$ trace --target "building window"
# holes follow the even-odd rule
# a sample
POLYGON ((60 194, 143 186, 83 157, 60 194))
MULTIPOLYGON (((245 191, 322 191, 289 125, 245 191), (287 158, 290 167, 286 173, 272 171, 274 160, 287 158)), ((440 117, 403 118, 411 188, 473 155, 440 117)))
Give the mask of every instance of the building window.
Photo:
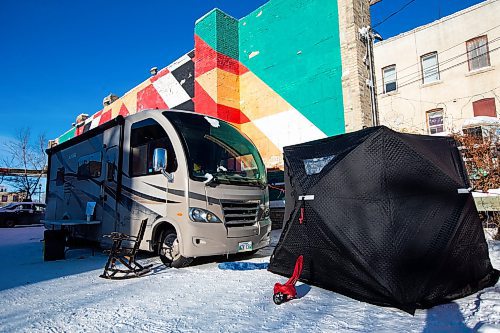
POLYGON ((473 108, 474 116, 483 116, 496 117, 496 111, 495 98, 486 98, 473 102, 473 108))
POLYGON ((8 195, 2 195, 1 200, 3 202, 7 202, 8 200, 8 195))
POLYGON ((13 195, 12 199, 14 203, 15 202, 18 202, 19 200, 19 196, 17 195, 13 195))
POLYGON ((427 112, 427 120, 429 132, 429 134, 435 134, 439 133, 444 132, 443 113, 443 109, 435 109, 427 112))
POLYGON ((474 137, 474 138, 482 141, 482 130, 481 126, 475 126, 477 127, 472 127, 464 129, 463 130, 463 134, 467 136, 474 137))
POLYGON ((396 65, 392 65, 386 67, 382 69, 383 75, 384 93, 386 93, 397 90, 396 65))
POLYGON ((469 68, 469 71, 471 71, 490 66, 488 43, 487 36, 481 36, 472 39, 466 42, 469 68))
POLYGON ((440 79, 438 59, 437 51, 421 56, 422 76, 423 82, 424 84, 434 82, 440 79))

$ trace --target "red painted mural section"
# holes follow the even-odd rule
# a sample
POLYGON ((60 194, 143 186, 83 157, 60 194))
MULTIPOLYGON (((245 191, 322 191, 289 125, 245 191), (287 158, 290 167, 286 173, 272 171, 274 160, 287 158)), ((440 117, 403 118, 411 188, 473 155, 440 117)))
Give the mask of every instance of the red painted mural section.
MULTIPOLYGON (((246 67, 237 60, 216 51, 205 42, 199 36, 195 35, 195 77, 197 78, 210 71, 216 68, 236 75, 240 75, 249 71, 246 67)), ((199 113, 206 114, 236 124, 242 124, 250 121, 244 113, 239 109, 216 103, 202 87, 195 80, 195 111, 199 113)), ((218 82, 213 83, 218 85, 218 82)))
POLYGON ((195 81, 195 96, 193 99, 195 106, 195 112, 215 117, 217 117, 217 104, 201 86, 198 82, 195 81))
POLYGON ((152 77, 151 76, 151 81, 152 83, 156 81, 160 78, 169 73, 169 70, 166 68, 164 68, 160 70, 157 74, 152 77))
POLYGON ((103 113, 102 113, 99 121, 99 125, 101 125, 110 120, 112 115, 111 109, 103 113))
POLYGON ((137 93, 137 112, 149 109, 168 109, 168 106, 159 94, 152 84, 137 93))
POLYGON ((122 104, 122 105, 119 111, 119 115, 124 116, 122 117, 127 117, 125 116, 129 115, 129 111, 125 105, 126 104, 122 104))
POLYGON ((76 126, 75 132, 75 136, 77 136, 83 133, 84 128, 84 124, 83 122, 81 123, 80 124, 76 126))
POLYGON ((194 60, 195 66, 195 77, 198 77, 211 70, 217 67, 217 52, 214 50, 200 38, 195 34, 195 56, 194 60))
POLYGON ((217 118, 236 124, 241 124, 246 123, 251 121, 238 109, 223 105, 219 104, 216 106, 218 107, 217 112, 217 118))
POLYGON ((218 68, 227 72, 239 75, 246 73, 248 70, 245 66, 238 61, 228 56, 218 52, 213 49, 197 35, 195 35, 195 73, 196 77, 200 76, 205 73, 215 68, 218 68))
POLYGON ((94 119, 98 117, 102 114, 103 110, 101 110, 97 112, 91 117, 94 119))

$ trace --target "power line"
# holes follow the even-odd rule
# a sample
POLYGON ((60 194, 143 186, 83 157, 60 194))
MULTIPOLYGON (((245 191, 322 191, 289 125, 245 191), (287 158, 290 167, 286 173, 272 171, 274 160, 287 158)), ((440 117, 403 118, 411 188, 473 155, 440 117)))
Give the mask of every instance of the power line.
MULTIPOLYGON (((440 73, 454 68, 461 65, 469 62, 469 59, 466 60, 450 66, 444 69, 440 70, 440 73)), ((398 89, 399 88, 418 82, 422 81, 421 80, 419 77, 418 79, 411 81, 403 83, 405 84, 398 85, 398 89)), ((489 53, 490 54, 500 49, 500 47, 496 47, 496 48, 489 50, 488 54, 489 53)), ((475 59, 485 55, 483 54, 481 54, 470 59, 475 59)))
MULTIPOLYGON (((469 52, 474 51, 484 46, 480 45, 468 51, 466 51, 457 55, 440 62, 436 65, 430 67, 430 69, 434 69, 440 65, 442 65, 450 62, 460 57, 468 54, 469 52)), ((400 80, 416 74, 420 76, 420 70, 416 70, 418 71, 411 72, 402 76, 400 76, 396 79, 400 80)), ((488 41, 488 45, 495 43, 500 40, 500 36, 490 41, 488 41)), ((383 88, 383 84, 381 84, 376 88, 383 88)), ((396 72, 400 73, 404 71, 404 69, 403 70, 399 70, 396 72)), ((442 53, 436 52, 438 56, 442 53)), ((418 65, 422 62, 421 61, 417 63, 415 64, 418 65)), ((462 44, 466 41, 463 42, 459 44, 462 44)), ((409 68, 408 66, 406 69, 409 68)), ((410 66, 411 67, 415 65, 410 66)))
MULTIPOLYGON (((427 120, 425 119, 421 121, 411 117, 409 118, 399 111, 395 110, 392 104, 393 99, 399 99, 417 103, 422 102, 434 105, 434 108, 440 108, 444 111, 443 118, 450 121, 447 126, 447 128, 453 130, 455 122, 471 118, 470 116, 466 117, 463 115, 465 109, 470 103, 473 98, 477 96, 483 96, 492 93, 500 103, 500 97, 496 94, 496 90, 500 88, 500 86, 495 87, 495 88, 468 96, 459 97, 445 101, 437 102, 426 101, 396 96, 391 96, 390 104, 391 112, 386 112, 381 114, 382 123, 388 126, 396 128, 402 128, 413 130, 419 132, 426 131, 425 128, 427 124, 427 120), (460 100, 467 100, 461 108, 458 116, 452 112, 450 115, 448 112, 448 103, 457 101, 460 100)), ((416 111, 414 103, 409 103, 414 109, 416 111)))
POLYGON ((404 5, 399 9, 388 16, 384 19, 373 26, 373 28, 375 28, 379 26, 388 20, 392 17, 396 15, 402 11, 412 3, 416 1, 417 0, 410 0, 409 2, 404 5))
MULTIPOLYGON (((480 58, 486 54, 480 54, 456 64, 448 68, 439 70, 440 65, 446 64, 463 56, 469 52, 464 53, 459 55, 442 62, 429 68, 432 69, 438 69, 439 74, 449 69, 468 62, 475 59, 480 58)), ((402 83, 397 86, 402 87, 408 83, 412 83, 416 81, 423 81, 419 71, 396 79, 402 83), (412 76, 408 80, 404 81, 400 79, 405 78, 412 76)), ((500 37, 487 44, 490 45, 500 40, 500 37)), ((487 55, 488 54, 498 49, 498 47, 488 51, 487 55)))
MULTIPOLYGON (((441 66, 468 54, 473 51, 485 46, 484 45, 480 45, 468 51, 459 54, 438 63, 428 68, 430 70, 437 69, 441 66)), ((418 77, 418 81, 422 80, 421 79, 421 73, 420 69, 415 71, 411 72, 402 76, 397 76, 397 81, 401 82, 403 78, 413 77, 418 77)), ((498 37, 488 42, 488 47, 497 42, 500 41, 500 37, 498 37)), ((384 84, 383 82, 377 85, 377 90, 383 90, 384 84)), ((474 59, 483 55, 481 54, 470 59, 474 59)), ((397 71, 399 74, 405 69, 397 71)), ((466 63, 469 59, 468 60, 460 63, 461 64, 466 63)), ((416 65, 420 65, 421 61, 415 64, 416 65)), ((439 70, 439 74, 440 73, 445 70, 439 70)), ((439 58, 440 53, 436 52, 439 58)), ((415 65, 413 65, 405 68, 406 69, 415 65)), ((408 82, 413 80, 413 78, 406 82, 408 82)), ((465 43, 465 41, 460 43, 461 44, 465 43)), ((489 50, 488 54, 489 53, 493 50, 489 50)), ((398 87, 402 86, 398 84, 398 87)))
MULTIPOLYGON (((435 51, 439 54, 437 55, 440 55, 456 47, 464 44, 468 39, 461 41, 458 43, 447 48, 447 49, 440 51, 435 51)), ((486 34, 491 31, 500 27, 500 24, 499 24, 480 33, 476 34, 476 36, 481 36, 486 34)), ((399 70, 398 72, 402 72, 406 70, 415 66, 418 66, 420 63, 420 61, 417 62, 404 68, 399 70)))
POLYGON ((472 98, 478 96, 484 95, 488 93, 492 93, 496 95, 495 91, 500 88, 500 86, 496 87, 482 92, 467 96, 459 97, 444 101, 437 102, 435 101, 429 101, 418 99, 413 99, 405 97, 397 96, 395 95, 390 97, 392 97, 397 99, 401 99, 414 102, 419 102, 438 105, 439 104, 445 104, 451 102, 457 101, 459 100, 472 98))

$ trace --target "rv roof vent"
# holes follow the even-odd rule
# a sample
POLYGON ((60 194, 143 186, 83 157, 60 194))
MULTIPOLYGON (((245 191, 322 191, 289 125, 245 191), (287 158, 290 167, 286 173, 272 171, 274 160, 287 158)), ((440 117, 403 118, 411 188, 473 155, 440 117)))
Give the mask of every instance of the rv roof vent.
POLYGON ((54 147, 58 144, 57 139, 53 140, 48 140, 48 148, 50 148, 54 147))
POLYGON ((79 115, 76 118, 76 119, 75 123, 78 124, 85 121, 85 120, 89 118, 89 115, 87 114, 83 114, 83 113, 79 115))
POLYGON ((102 101, 104 107, 107 106, 111 105, 114 101, 118 100, 119 97, 116 95, 112 93, 111 93, 103 99, 103 103, 102 101))
POLYGON ((153 76, 157 74, 158 72, 158 67, 152 67, 150 70, 150 74, 153 76))

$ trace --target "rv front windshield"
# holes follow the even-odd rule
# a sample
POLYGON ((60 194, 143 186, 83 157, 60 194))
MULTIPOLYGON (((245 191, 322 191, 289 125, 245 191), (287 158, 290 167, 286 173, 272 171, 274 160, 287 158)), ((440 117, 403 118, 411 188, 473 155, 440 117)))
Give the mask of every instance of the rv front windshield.
POLYGON ((266 173, 264 165, 256 147, 234 127, 226 122, 192 113, 168 112, 163 113, 170 120, 183 140, 186 150, 191 178, 195 180, 204 181, 213 176, 216 183, 257 185, 262 186, 266 184, 266 173))

